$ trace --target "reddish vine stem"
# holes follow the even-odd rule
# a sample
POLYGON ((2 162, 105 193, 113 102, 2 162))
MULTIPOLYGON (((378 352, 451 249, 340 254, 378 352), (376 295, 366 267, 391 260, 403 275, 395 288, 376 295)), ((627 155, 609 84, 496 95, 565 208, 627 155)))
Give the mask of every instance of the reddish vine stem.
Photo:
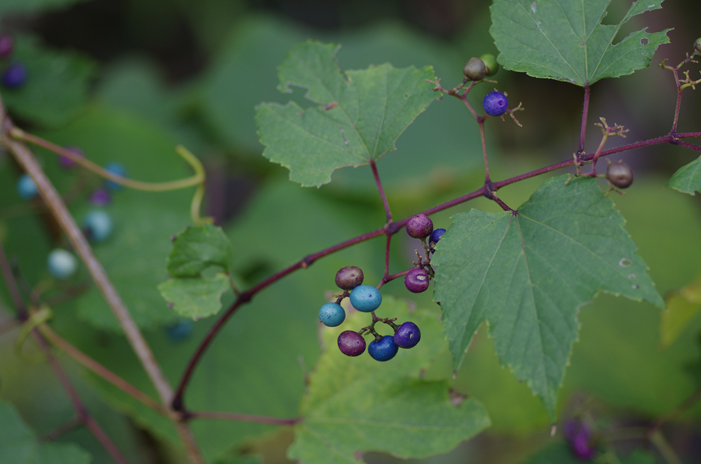
POLYGON ((75 416, 59 426, 47 434, 43 436, 38 438, 38 441, 43 442, 49 442, 54 441, 58 439, 64 435, 79 427, 83 425, 81 418, 77 416, 75 416))
POLYGON ((187 419, 194 419, 198 418, 207 419, 218 419, 239 421, 268 424, 277 425, 293 425, 300 421, 296 418, 292 419, 286 419, 271 417, 245 414, 222 412, 208 412, 201 411, 197 412, 189 412, 185 415, 187 419))
POLYGON ((386 215, 387 223, 392 223, 392 216, 388 202, 381 182, 375 161, 371 158, 369 162, 377 186, 379 191, 380 196, 385 210, 386 215))
POLYGON ((582 115, 580 134, 579 145, 577 155, 580 156, 584 154, 584 145, 586 132, 586 128, 588 117, 588 112, 590 100, 590 87, 587 83, 584 87, 585 94, 584 95, 584 99, 582 115))
POLYGON ((389 273, 390 250, 391 246, 391 242, 392 234, 388 233, 387 235, 385 251, 385 263, 384 276, 386 277, 389 273))
POLYGON ((407 274, 414 268, 412 268, 395 274, 389 275, 385 275, 381 281, 377 288, 379 289, 385 284, 396 279, 406 275, 407 274))
POLYGON ((479 127, 481 140, 483 157, 485 173, 485 183, 491 182, 488 163, 485 132, 484 129, 484 118, 477 118, 479 127))

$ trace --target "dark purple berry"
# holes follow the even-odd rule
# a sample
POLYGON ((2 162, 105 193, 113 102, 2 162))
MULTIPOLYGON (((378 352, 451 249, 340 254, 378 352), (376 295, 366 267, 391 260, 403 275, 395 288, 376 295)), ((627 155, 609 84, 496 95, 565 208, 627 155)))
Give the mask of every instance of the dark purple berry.
POLYGON ((502 92, 495 91, 486 95, 483 101, 483 107, 486 113, 494 117, 500 116, 504 114, 508 108, 508 99, 502 92))
POLYGON ((338 347, 343 354, 353 357, 358 356, 364 352, 366 348, 366 343, 363 337, 356 332, 348 330, 341 333, 338 338, 338 347))
POLYGON ((628 165, 622 162, 608 164, 606 175, 607 180, 616 187, 624 189, 630 186, 633 182, 633 171, 628 165))
POLYGON ((14 46, 14 39, 8 34, 4 33, 0 35, 0 58, 7 58, 12 54, 14 46))
MULTIPOLYGON (((68 169, 74 167, 77 163, 67 157, 59 156, 59 163, 63 168, 68 169)), ((71 152, 80 157, 84 157, 84 153, 79 148, 75 147, 67 147, 67 150, 71 152)))
POLYGON ((429 243, 437 243, 445 232, 446 232, 446 229, 440 228, 439 229, 435 229, 430 236, 429 241, 429 243))
POLYGON ((364 277, 363 271, 359 268, 355 266, 347 266, 340 269, 335 276, 335 282, 338 287, 344 290, 350 290, 362 284, 364 277))
POLYGON ((372 358, 378 361, 387 361, 393 358, 398 353, 398 346, 396 345, 392 336, 388 335, 383 337, 379 340, 375 340, 369 343, 368 352, 372 358))
POLYGON ((110 194, 107 190, 103 189, 96 189, 91 195, 89 200, 91 204, 98 206, 105 206, 109 204, 111 200, 110 194))
POLYGON ((411 269, 405 276, 404 282, 406 287, 410 292, 417 293, 421 293, 427 290, 430 284, 429 276, 426 270, 422 268, 411 269))
POLYGON ((24 65, 18 62, 14 62, 8 66, 0 78, 2 85, 8 88, 13 89, 21 87, 25 82, 27 77, 27 73, 26 69, 24 65))
POLYGON ((399 347, 406 349, 412 348, 418 344, 421 338, 421 333, 419 327, 412 322, 404 322, 395 332, 393 339, 395 344, 399 347))
POLYGON ((463 71, 466 78, 472 81, 479 81, 484 79, 486 72, 486 68, 484 62, 478 58, 473 57, 468 60, 464 66, 463 71))
POLYGON ((591 432, 588 426, 579 419, 574 419, 569 421, 565 425, 564 432, 573 454, 579 459, 584 460, 590 460, 596 455, 596 448, 593 446, 591 438, 591 432))
POLYGON ((433 230, 433 224, 430 218, 423 214, 418 214, 409 219, 406 226, 407 233, 414 238, 422 239, 429 236, 433 230))

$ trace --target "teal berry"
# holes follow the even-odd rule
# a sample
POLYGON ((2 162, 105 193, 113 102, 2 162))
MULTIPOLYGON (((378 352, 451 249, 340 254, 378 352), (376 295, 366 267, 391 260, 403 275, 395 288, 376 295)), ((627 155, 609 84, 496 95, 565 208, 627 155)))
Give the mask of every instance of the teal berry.
POLYGON ((111 216, 103 210, 96 209, 88 212, 83 221, 83 231, 87 238, 95 242, 101 242, 107 239, 111 235, 113 228, 113 222, 111 216))
POLYGON ((363 312, 371 312, 377 309, 380 305, 382 301, 382 295, 378 289, 369 285, 359 285, 352 290, 350 294, 350 302, 356 310, 363 312))
MULTIPOLYGON (((125 166, 118 162, 110 162, 103 168, 113 174, 123 177, 127 177, 127 171, 125 166)), ((113 181, 109 180, 105 183, 110 190, 118 190, 124 188, 123 186, 113 181)))
POLYGON ((49 271, 54 278, 62 280, 70 278, 77 271, 78 265, 77 260, 73 254, 63 249, 55 249, 49 254, 47 262, 49 271))
POLYGON ((495 91, 486 95, 483 101, 483 107, 486 113, 491 116, 496 117, 500 116, 504 114, 508 108, 508 99, 502 92, 495 91))
POLYGON ((32 178, 27 174, 23 174, 19 179, 17 185, 17 190, 20 196, 25 199, 30 199, 34 197, 38 194, 38 189, 36 184, 32 178))
POLYGON ((368 347, 368 352, 373 359, 383 362, 392 359, 398 353, 398 346, 395 344, 393 336, 387 335, 378 340, 371 341, 368 347))
POLYGON ((194 328, 192 320, 187 319, 183 318, 173 325, 166 328, 166 333, 170 340, 177 342, 182 341, 188 338, 192 333, 194 328))
POLYGON ((329 327, 336 327, 340 325, 345 319, 346 314, 343 308, 339 304, 335 303, 326 303, 320 308, 319 313, 319 318, 323 324, 329 327))

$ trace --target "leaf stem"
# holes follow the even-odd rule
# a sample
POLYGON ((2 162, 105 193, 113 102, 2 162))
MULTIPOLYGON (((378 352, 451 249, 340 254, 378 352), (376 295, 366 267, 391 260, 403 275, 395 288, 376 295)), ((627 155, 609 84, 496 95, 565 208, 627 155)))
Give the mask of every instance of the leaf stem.
POLYGON ((388 202, 381 182, 375 161, 371 158, 369 161, 376 184, 385 210, 386 215, 387 223, 392 223, 392 216, 388 202))
POLYGON ((479 127, 481 140, 483 157, 485 173, 485 183, 491 182, 489 171, 488 161, 487 154, 486 141, 484 127, 484 118, 477 118, 479 127))
POLYGON ((590 101, 590 94, 591 88, 589 84, 585 84, 584 89, 584 99, 580 132, 579 145, 577 155, 578 157, 584 154, 584 147, 586 131, 586 127, 588 118, 588 113, 590 101))

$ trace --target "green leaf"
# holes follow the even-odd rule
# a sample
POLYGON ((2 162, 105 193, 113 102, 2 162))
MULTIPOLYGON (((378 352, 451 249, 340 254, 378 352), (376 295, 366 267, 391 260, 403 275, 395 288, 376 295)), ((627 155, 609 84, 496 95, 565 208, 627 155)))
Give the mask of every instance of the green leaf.
POLYGON ((40 443, 33 433, 21 418, 15 408, 7 403, 0 401, 0 462, 6 463, 29 464, 87 464, 91 462, 91 456, 85 451, 73 444, 40 443))
POLYGON ((694 161, 678 169, 667 184, 667 186, 683 193, 694 195, 697 191, 701 192, 701 156, 694 161))
POLYGON ((333 170, 347 166, 359 166, 377 159, 385 153, 395 149, 395 142, 408 125, 437 97, 427 79, 435 79, 432 68, 427 66, 418 71, 413 67, 396 69, 387 64, 371 67, 365 70, 340 72, 335 59, 336 45, 307 42, 294 47, 279 69, 280 91, 291 92, 290 85, 307 88, 306 98, 319 105, 305 110, 293 101, 284 106, 274 104, 261 104, 256 109, 256 120, 259 130, 260 140, 266 147, 263 154, 272 161, 290 168, 290 179, 306 186, 318 186, 330 182, 333 170))
POLYGON ((218 266, 228 273, 232 268, 234 261, 234 253, 232 244, 221 228, 210 224, 189 227, 177 235, 173 240, 173 248, 168 257, 167 270, 172 277, 191 277, 198 276, 203 271, 211 266, 218 266))
MULTIPOLYGON (((366 354, 353 358, 346 357, 337 349, 336 340, 342 330, 356 330, 370 322, 368 315, 357 312, 340 327, 324 330, 323 338, 327 347, 310 378, 308 390, 300 409, 302 419, 295 427, 295 442, 288 451, 289 457, 303 463, 357 463, 356 453, 364 451, 386 451, 402 457, 420 457, 448 451, 462 441, 478 433, 490 424, 484 408, 474 400, 458 395, 450 398, 448 381, 424 381, 419 378, 420 370, 428 365, 444 344, 436 312, 420 310, 410 313, 406 303, 387 297, 378 311, 386 317, 398 317, 400 321, 411 320, 421 327, 422 341, 410 350, 400 350, 396 357, 385 363, 379 363, 366 354)), ((375 328, 382 334, 391 329, 379 323, 375 328)))
POLYGON ((667 311, 662 313, 660 329, 661 334, 661 338, 660 342, 663 347, 667 347, 676 340, 681 333, 687 328, 690 323, 701 311, 701 279, 671 293, 666 296, 667 311))
POLYGON ((0 16, 4 13, 33 13, 46 11, 56 9, 64 8, 77 3, 85 2, 87 0, 3 0, 0 4, 0 16))
POLYGON ((222 307, 221 296, 231 288, 228 275, 219 273, 214 278, 198 277, 173 278, 158 285, 158 289, 161 293, 164 299, 172 304, 173 309, 181 315, 186 317, 197 318, 207 317, 217 313, 222 307))
POLYGON ((623 25, 636 15, 659 8, 663 0, 635 1, 618 25, 601 25, 610 0, 538 0, 495 0, 491 8, 493 23, 489 30, 500 52, 499 61, 506 69, 522 72, 537 78, 549 78, 573 83, 581 86, 590 85, 603 78, 618 77, 629 74, 648 66, 658 46, 670 42, 666 34, 670 29, 655 33, 648 33, 646 28, 632 33, 618 43, 613 43, 623 25))
POLYGON ((508 212, 493 214, 475 210, 452 216, 453 224, 439 242, 433 263, 437 266, 434 300, 441 303, 447 336, 456 368, 461 364, 465 351, 481 322, 487 318, 501 364, 508 366, 544 403, 550 415, 554 417, 557 394, 578 328, 577 310, 601 291, 639 301, 644 300, 663 307, 663 302, 647 273, 647 266, 636 253, 636 246, 623 227, 624 219, 591 178, 575 178, 566 184, 567 175, 547 180, 515 214, 508 212))
POLYGON ((48 50, 40 46, 35 38, 27 36, 17 36, 13 58, 23 63, 27 71, 27 80, 21 87, 14 89, 3 89, 2 98, 11 113, 43 126, 53 127, 63 125, 76 116, 87 101, 89 84, 95 68, 92 61, 74 52, 48 50))

